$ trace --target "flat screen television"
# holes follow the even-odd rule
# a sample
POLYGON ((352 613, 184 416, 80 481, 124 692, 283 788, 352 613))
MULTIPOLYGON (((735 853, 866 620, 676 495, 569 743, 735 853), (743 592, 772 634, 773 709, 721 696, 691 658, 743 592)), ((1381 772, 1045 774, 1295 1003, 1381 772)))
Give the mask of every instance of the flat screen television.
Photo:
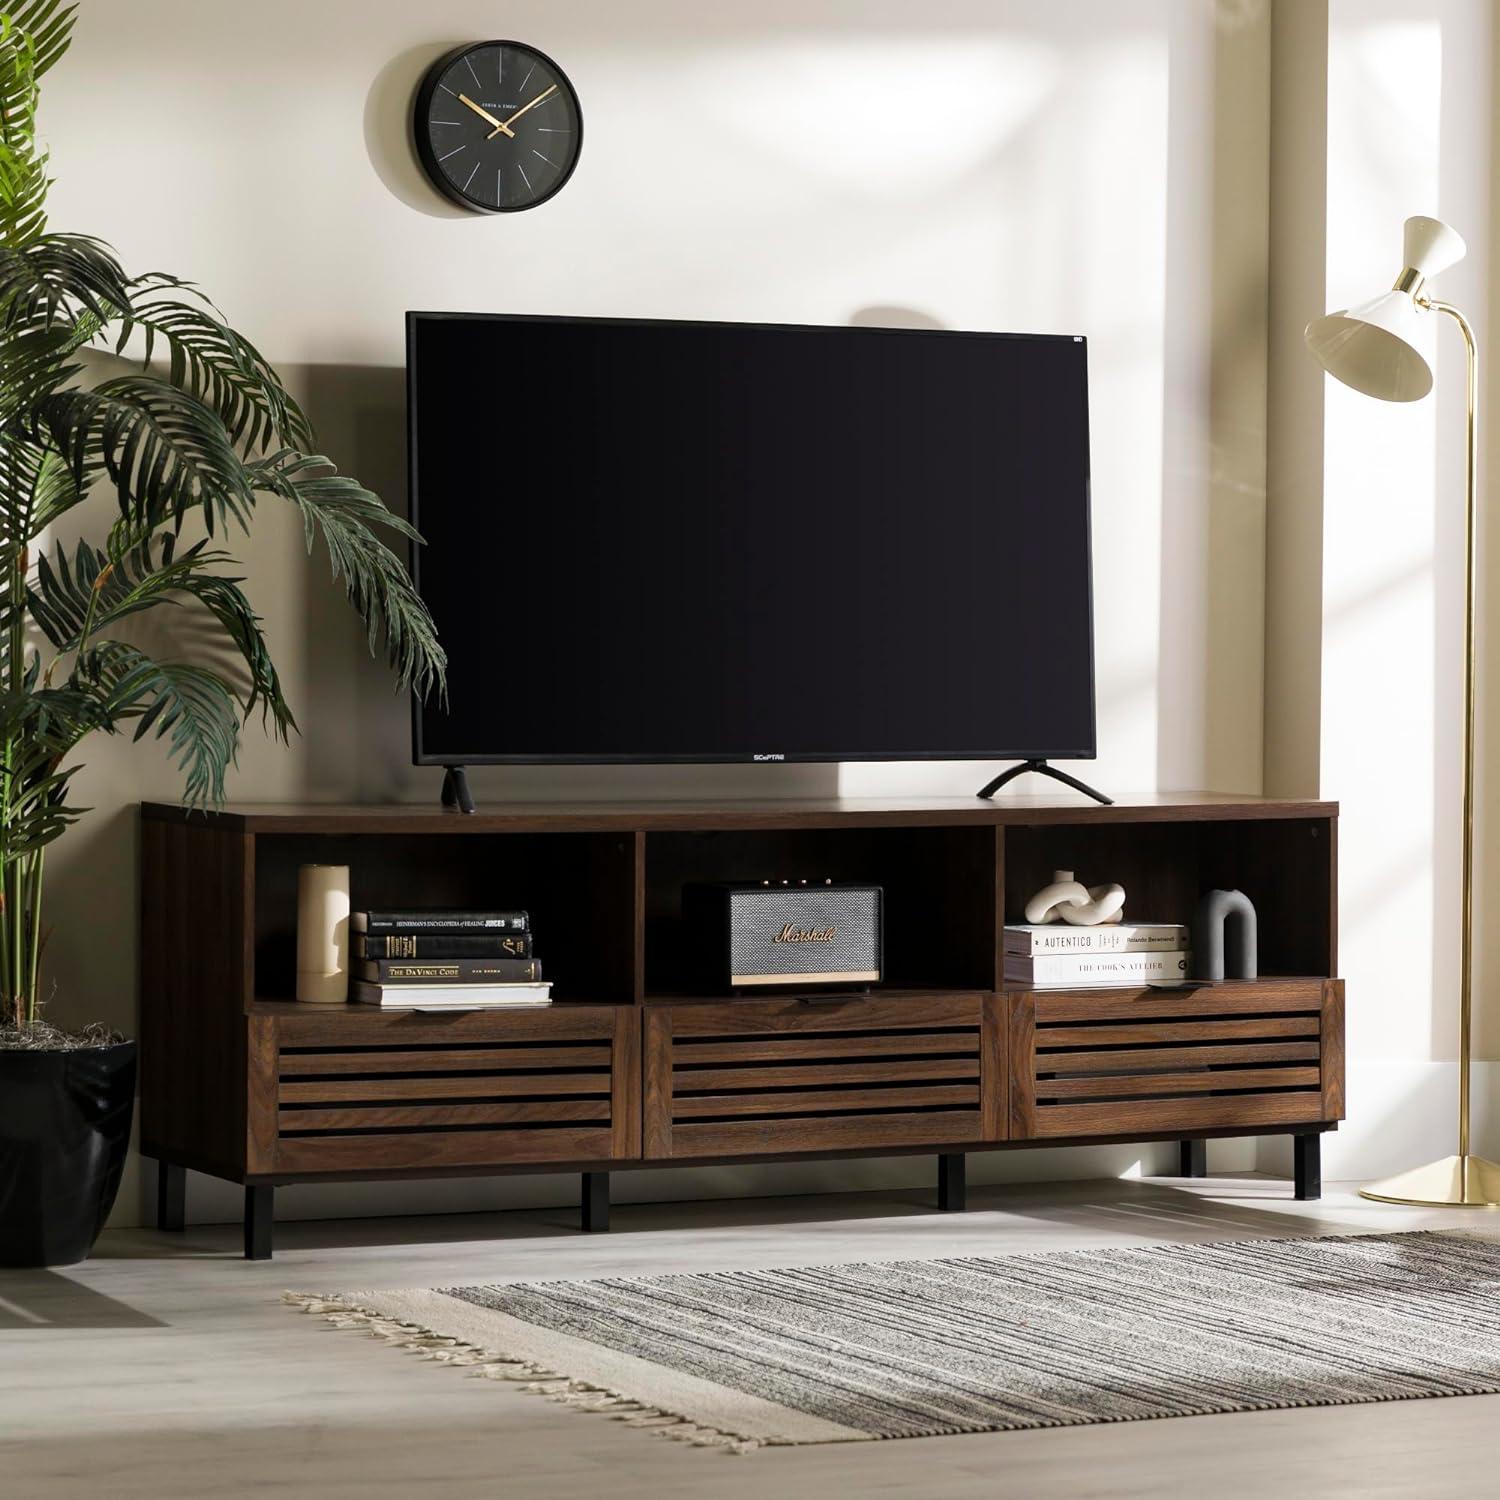
POLYGON ((413 567, 449 657, 448 701, 416 705, 413 750, 418 764, 816 761, 1092 758, 1095 748, 1086 342, 1073 336, 412 312, 407 323, 411 517, 425 539, 413 567))

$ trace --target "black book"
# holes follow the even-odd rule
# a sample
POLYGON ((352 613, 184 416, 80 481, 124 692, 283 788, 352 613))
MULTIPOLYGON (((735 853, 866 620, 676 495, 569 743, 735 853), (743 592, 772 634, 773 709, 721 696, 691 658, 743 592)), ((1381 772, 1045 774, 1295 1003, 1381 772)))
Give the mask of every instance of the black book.
POLYGON ((380 984, 455 982, 469 984, 491 981, 497 983, 522 983, 539 981, 542 977, 540 960, 532 958, 457 958, 442 960, 418 960, 388 959, 360 961, 354 967, 355 979, 380 984))
POLYGON ((357 933, 354 939, 355 957, 362 960, 405 959, 428 960, 494 958, 528 959, 532 957, 532 939, 529 933, 459 933, 423 932, 425 933, 381 934, 357 933))
POLYGON ((525 932, 529 930, 528 914, 524 911, 486 911, 429 908, 421 909, 361 911, 350 913, 350 930, 354 932, 405 934, 437 933, 452 934, 498 932, 525 932))

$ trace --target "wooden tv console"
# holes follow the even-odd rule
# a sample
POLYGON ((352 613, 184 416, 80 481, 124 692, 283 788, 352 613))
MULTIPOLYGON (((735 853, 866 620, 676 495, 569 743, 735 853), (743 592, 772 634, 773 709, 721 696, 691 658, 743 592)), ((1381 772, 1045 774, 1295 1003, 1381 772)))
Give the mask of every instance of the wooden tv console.
POLYGON ((717 805, 507 805, 466 816, 418 807, 232 806, 209 816, 149 802, 142 807, 141 1151, 159 1162, 160 1227, 182 1228, 185 1168, 245 1184, 247 1257, 270 1255, 274 1187, 306 1182, 532 1171, 582 1172, 584 1228, 606 1228, 610 1171, 650 1166, 913 1153, 938 1155, 940 1207, 962 1208, 965 1152, 1041 1145, 1180 1139, 1184 1175, 1201 1174, 1206 1137, 1293 1134, 1299 1197, 1318 1195, 1319 1135, 1343 1117, 1343 986, 1336 976, 1336 805, 1188 794, 1108 807, 1073 799, 729 802, 717 805), (529 908, 555 1003, 525 1010, 434 1015, 295 1004, 293 994, 297 869, 303 862, 348 863, 355 908, 422 904, 529 908), (1203 889, 1241 888, 1258 909, 1261 978, 1179 992, 1121 989, 1031 992, 1004 984, 1000 929, 1057 867, 1124 884, 1137 917, 1187 922, 1203 889), (746 998, 690 992, 680 894, 688 882, 776 877, 879 882, 886 890, 886 982, 865 992, 746 998))

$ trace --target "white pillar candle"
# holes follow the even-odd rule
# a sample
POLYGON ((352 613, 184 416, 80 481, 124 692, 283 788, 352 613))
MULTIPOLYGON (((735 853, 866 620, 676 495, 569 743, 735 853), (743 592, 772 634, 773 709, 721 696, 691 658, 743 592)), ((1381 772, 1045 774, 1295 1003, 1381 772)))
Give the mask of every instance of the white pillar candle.
POLYGON ((349 866, 309 864, 300 866, 298 888, 297 961, 296 999, 301 1002, 324 1004, 344 1003, 348 998, 349 979, 348 964, 350 896, 349 866))

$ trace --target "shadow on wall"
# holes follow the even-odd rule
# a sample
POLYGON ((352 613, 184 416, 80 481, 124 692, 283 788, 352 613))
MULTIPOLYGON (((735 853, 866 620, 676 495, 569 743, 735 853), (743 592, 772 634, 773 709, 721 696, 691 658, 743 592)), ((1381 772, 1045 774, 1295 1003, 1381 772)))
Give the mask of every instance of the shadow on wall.
MULTIPOLYGON (((383 661, 371 657, 358 621, 335 588, 310 587, 306 593, 307 685, 303 732, 306 751, 304 796, 316 800, 406 801, 437 800, 441 777, 435 769, 412 766, 409 699, 393 692, 383 661)), ((470 782, 479 801, 688 797, 704 799, 763 797, 834 797, 839 791, 836 765, 687 765, 683 766, 500 766, 471 769, 470 782)), ((295 372, 322 449, 404 516, 407 508, 405 372, 395 367, 324 365, 303 367, 295 372)), ((475 493, 475 503, 505 502, 505 496, 475 493)), ((314 566, 327 565, 320 548, 314 566)))
POLYGON ((482 221, 482 217, 449 201, 434 190, 424 174, 415 151, 410 125, 416 88, 427 68, 454 44, 432 43, 403 50, 379 71, 366 97, 363 124, 366 150, 373 170, 388 190, 406 206, 435 218, 482 221))
POLYGON ((88 813, 49 851, 43 915, 44 931, 42 998, 47 1018, 64 1027, 82 1027, 100 1021, 134 1037, 138 1032, 136 1002, 139 928, 138 815, 135 805, 127 804, 107 813, 102 810, 88 813))
POLYGON ((871 305, 859 309, 849 316, 849 325, 860 327, 941 330, 946 326, 941 320, 930 314, 918 309, 894 305, 871 305))
POLYGON ((1184 6, 1174 13, 1169 55, 1169 108, 1173 114, 1209 114, 1209 134, 1191 148, 1169 151, 1164 276, 1165 340, 1173 366, 1196 377, 1163 411, 1163 477, 1160 559, 1157 773, 1160 786, 1259 793, 1263 786, 1263 678, 1268 270, 1270 91, 1270 7, 1262 0, 1215 0, 1213 33, 1205 36, 1184 6), (1183 233, 1191 215, 1201 215, 1205 181, 1208 185, 1206 236, 1183 233))

